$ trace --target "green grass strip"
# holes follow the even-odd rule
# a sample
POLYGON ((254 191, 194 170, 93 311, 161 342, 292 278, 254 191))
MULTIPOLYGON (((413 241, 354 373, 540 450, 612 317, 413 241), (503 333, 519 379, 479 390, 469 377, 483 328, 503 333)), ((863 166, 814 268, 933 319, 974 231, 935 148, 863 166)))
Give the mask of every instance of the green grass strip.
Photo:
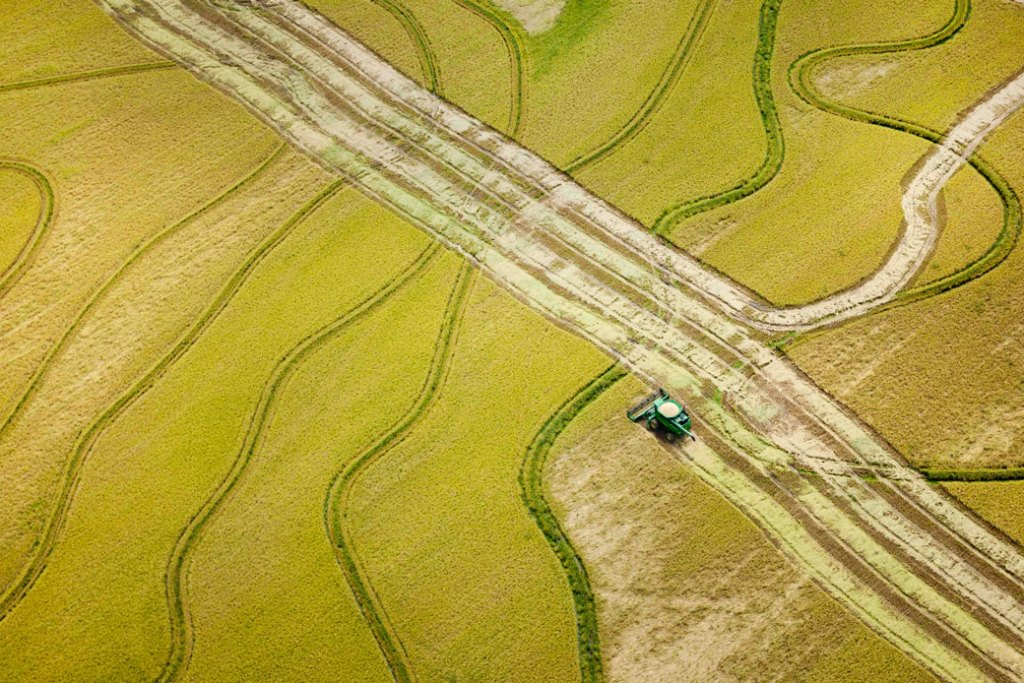
POLYGON ((0 598, 0 622, 10 614, 32 589, 45 569, 48 559, 59 539, 77 490, 82 467, 97 442, 109 427, 132 405, 150 390, 178 359, 182 357, 225 308, 262 260, 274 250, 297 225, 341 187, 340 181, 331 185, 295 214, 256 249, 232 276, 213 302, 181 337, 174 346, 84 429, 74 444, 63 473, 61 488, 54 504, 54 509, 33 549, 33 554, 14 583, 0 598))
MULTIPOLYGON (((185 570, 193 549, 210 523, 221 509, 221 505, 237 484, 265 440, 266 431, 281 393, 287 382, 304 361, 331 340, 378 308, 423 271, 439 252, 437 242, 432 242, 408 266, 361 302, 298 342, 281 357, 264 385, 257 405, 250 419, 243 443, 228 472, 203 504, 191 517, 179 535, 166 569, 165 578, 171 637, 171 646, 157 681, 176 681, 187 668, 191 657, 194 636, 185 580, 185 570)), ((342 182, 331 185, 318 199, 316 206, 341 187, 342 182)))
POLYGON ((569 163, 564 170, 572 175, 606 158, 638 135, 660 109, 680 79, 690 59, 694 47, 702 37, 718 0, 703 0, 694 14, 671 59, 656 85, 642 104, 627 122, 610 138, 592 150, 581 155, 569 163))
POLYGON ((782 165, 784 154, 784 139, 777 108, 771 89, 771 67, 781 0, 765 0, 761 7, 759 18, 759 31, 753 66, 753 88, 766 138, 767 148, 760 165, 752 175, 726 190, 694 199, 675 203, 662 211, 652 228, 658 234, 667 235, 679 222, 693 216, 734 202, 751 195, 765 186, 777 175, 782 165))
MULTIPOLYGON (((789 67, 789 81, 794 92, 805 102, 823 111, 857 122, 872 124, 909 134, 939 145, 945 135, 927 126, 879 113, 855 108, 827 97, 816 88, 813 81, 814 72, 824 62, 843 57, 894 53, 931 48, 948 42, 963 29, 970 16, 971 9, 970 0, 955 0, 952 14, 943 25, 931 33, 924 36, 898 41, 823 48, 807 52, 796 59, 789 67)), ((983 275, 1002 263, 1015 247, 1022 229, 1022 209, 1019 197, 1003 176, 976 153, 966 161, 986 180, 999 196, 1003 206, 1003 225, 994 243, 979 257, 955 272, 931 282, 905 291, 889 306, 909 303, 950 290, 983 275)))
POLYGON ((0 275, 0 298, 1 300, 30 266, 35 259, 42 241, 52 226, 54 216, 55 196, 52 184, 45 174, 38 168, 23 162, 12 160, 0 160, 0 169, 14 171, 27 177, 35 184, 40 194, 42 205, 39 217, 31 234, 13 261, 0 275))
POLYGON ((420 22, 410 10, 397 0, 371 0, 376 4, 390 13, 399 21, 416 47, 421 68, 429 90, 439 96, 442 92, 439 65, 430 44, 427 34, 420 22))
POLYGON ((595 600, 585 566, 545 498, 543 481, 544 469, 553 444, 572 420, 605 391, 629 373, 617 364, 613 364, 580 390, 554 412, 542 426, 528 448, 518 477, 521 499, 563 567, 572 595, 577 628, 577 641, 581 680, 585 683, 595 683, 604 680, 595 600))
POLYGON ((478 273, 468 261, 463 264, 449 299, 430 367, 421 389, 412 406, 399 421, 344 467, 332 480, 324 500, 323 517, 325 532, 335 551, 335 558, 355 598, 361 613, 376 640, 393 679, 398 683, 409 683, 414 680, 410 659, 359 559, 347 520, 347 512, 355 484, 372 466, 403 441, 426 416, 435 403, 446 382, 457 343, 458 330, 465 312, 469 293, 478 273))
POLYGON ((102 68, 88 71, 6 84, 0 84, 0 93, 5 92, 30 89, 38 87, 63 84, 158 70, 177 68, 177 63, 170 61, 153 62, 102 68))
POLYGON ((458 5, 484 19, 496 30, 506 47, 510 65, 512 99, 506 133, 513 138, 517 138, 521 135, 523 122, 523 113, 527 96, 527 86, 525 78, 527 53, 523 36, 518 23, 510 20, 503 14, 476 0, 455 0, 458 5))
POLYGON ((928 481, 937 482, 957 481, 963 482, 1019 481, 1024 479, 1024 467, 1014 467, 1012 468, 985 468, 969 469, 937 468, 921 468, 921 472, 928 481))

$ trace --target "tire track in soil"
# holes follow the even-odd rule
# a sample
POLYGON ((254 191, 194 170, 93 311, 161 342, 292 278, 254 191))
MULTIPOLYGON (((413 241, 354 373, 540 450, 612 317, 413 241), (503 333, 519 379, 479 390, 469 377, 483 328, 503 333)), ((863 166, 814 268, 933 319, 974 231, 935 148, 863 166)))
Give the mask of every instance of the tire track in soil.
POLYGON ((454 0, 459 6, 477 15, 489 23, 499 35, 506 47, 510 65, 511 82, 510 89, 512 99, 506 132, 511 138, 518 139, 522 134, 523 118, 527 97, 526 65, 528 52, 517 24, 510 23, 497 11, 476 0, 454 0))
MULTIPOLYGON (((272 420, 277 401, 287 382, 305 359, 350 327, 378 309, 426 268, 441 251, 437 242, 432 242, 406 267, 365 299, 301 340, 281 357, 265 383, 256 407, 251 415, 243 442, 229 470, 214 490, 181 531, 169 560, 165 574, 167 604, 169 613, 171 645, 157 681, 175 681, 187 669, 194 641, 194 635, 187 586, 187 567, 191 551, 202 538, 202 533, 221 508, 222 504, 232 492, 263 443, 266 431, 272 420)), ((339 182, 332 185, 327 192, 333 193, 344 184, 339 182)))
POLYGON ((345 185, 344 181, 335 181, 294 214, 263 242, 235 272, 213 302, 170 351, 166 354, 87 427, 76 441, 65 468, 62 487, 54 505, 54 512, 48 520, 40 539, 33 549, 34 553, 14 584, 0 598, 0 623, 23 601, 45 570, 47 562, 60 537, 78 489, 82 467, 99 439, 113 423, 139 399, 147 393, 192 346, 227 306, 262 261, 303 221, 345 185))
POLYGON ((46 86, 57 85, 146 72, 178 68, 177 64, 172 61, 158 61, 153 62, 101 68, 93 70, 6 84, 0 83, 0 93, 30 89, 46 86))
POLYGON ((12 262, 0 275, 0 302, 8 292, 32 264, 45 237, 51 229, 55 214, 56 198, 51 181, 43 171, 34 165, 12 159, 0 159, 0 170, 7 170, 22 174, 33 182, 39 192, 41 200, 41 209, 33 231, 12 262))
POLYGON ((557 439, 580 413, 608 389, 629 373, 616 362, 593 379, 552 413, 538 431, 526 452, 518 477, 521 500, 561 565, 572 596, 577 632, 577 646, 582 683, 600 683, 604 678, 595 598, 584 563, 545 498, 543 483, 544 469, 551 450, 557 439))
POLYGON ((684 73, 695 49, 703 37, 718 0, 703 0, 694 14, 673 55, 655 87, 627 122, 606 141, 590 151, 582 154, 570 162, 563 170, 571 176, 602 161, 640 134, 669 97, 684 73))
POLYGON ((362 615, 378 644, 393 679, 398 683, 407 683, 416 680, 409 656, 383 606, 356 551, 356 545, 346 520, 353 487, 372 466, 405 440, 430 412, 445 386, 458 343, 458 335, 470 293, 478 273, 467 260, 461 268, 450 297, 429 370, 418 396, 404 417, 344 467, 332 480, 325 495, 323 507, 323 521, 325 533, 334 550, 336 561, 350 588, 362 615))
POLYGON ((428 37, 422 25, 412 12, 398 0, 370 0, 375 4, 393 15, 401 24, 416 47, 421 68, 429 90, 435 94, 442 95, 441 81, 439 63, 433 51, 428 37))

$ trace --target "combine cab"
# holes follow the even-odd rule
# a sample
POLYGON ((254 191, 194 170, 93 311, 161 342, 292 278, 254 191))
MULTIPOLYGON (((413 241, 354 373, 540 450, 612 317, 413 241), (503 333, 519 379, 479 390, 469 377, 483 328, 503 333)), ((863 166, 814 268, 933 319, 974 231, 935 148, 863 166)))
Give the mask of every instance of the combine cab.
POLYGON ((680 403, 670 398, 665 389, 659 389, 625 413, 629 419, 636 423, 643 422, 651 432, 663 431, 666 439, 671 442, 682 436, 688 436, 696 440, 692 430, 691 418, 680 403))

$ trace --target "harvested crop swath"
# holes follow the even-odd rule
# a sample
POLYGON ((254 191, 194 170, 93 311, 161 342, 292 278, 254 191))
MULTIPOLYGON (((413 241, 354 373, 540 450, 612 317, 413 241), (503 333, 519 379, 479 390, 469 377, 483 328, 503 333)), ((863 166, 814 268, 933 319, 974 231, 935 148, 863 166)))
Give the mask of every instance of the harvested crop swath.
MULTIPOLYGON (((140 670, 156 677, 170 647, 165 568, 179 534, 231 468, 258 397, 275 364, 296 342, 371 295, 420 254, 428 243, 388 213, 349 190, 295 223, 280 225, 284 234, 250 271, 183 356, 177 359, 139 401, 106 428, 82 469, 65 529, 35 587, 0 625, 2 658, 37 674, 64 679, 71 671, 99 679, 122 679, 140 670), (52 633, 62 633, 61 657, 53 657, 52 633), (104 600, 68 598, 72 596, 106 596, 104 600)), ((370 666, 375 660, 372 640, 357 631, 344 645, 370 666), (364 642, 371 654, 358 655, 364 642)), ((313 495, 310 509, 318 513, 320 501, 313 495)), ((319 516, 314 513, 312 529, 319 532, 319 516)), ((333 572, 329 554, 325 553, 326 568, 333 572)), ((194 624, 200 629, 203 622, 199 613, 194 624)), ((354 611, 350 625, 360 623, 354 611)))
POLYGON ((605 673, 609 681, 660 680, 799 680, 824 683, 837 680, 866 683, 882 680, 921 681, 934 679, 844 610, 789 563, 748 520, 678 462, 672 452, 622 418, 622 408, 650 389, 633 378, 617 383, 571 422, 553 445, 545 475, 547 499, 585 563, 598 604, 598 617, 605 673))

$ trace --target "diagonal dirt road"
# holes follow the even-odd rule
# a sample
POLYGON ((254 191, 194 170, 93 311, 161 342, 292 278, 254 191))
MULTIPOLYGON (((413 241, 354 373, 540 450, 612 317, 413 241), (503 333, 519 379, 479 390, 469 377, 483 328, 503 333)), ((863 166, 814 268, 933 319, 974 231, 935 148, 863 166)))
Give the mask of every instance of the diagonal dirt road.
POLYGON ((780 547, 869 625, 942 678, 949 680, 1024 680, 1024 556, 925 483, 892 449, 762 342, 751 324, 749 297, 736 286, 655 240, 637 225, 530 152, 419 87, 325 19, 291 0, 264 0, 231 6, 184 0, 99 0, 101 5, 133 33, 243 103, 297 147, 466 256, 520 300, 613 355, 640 376, 665 384, 692 399, 708 441, 677 448, 678 456, 757 522, 780 547))

